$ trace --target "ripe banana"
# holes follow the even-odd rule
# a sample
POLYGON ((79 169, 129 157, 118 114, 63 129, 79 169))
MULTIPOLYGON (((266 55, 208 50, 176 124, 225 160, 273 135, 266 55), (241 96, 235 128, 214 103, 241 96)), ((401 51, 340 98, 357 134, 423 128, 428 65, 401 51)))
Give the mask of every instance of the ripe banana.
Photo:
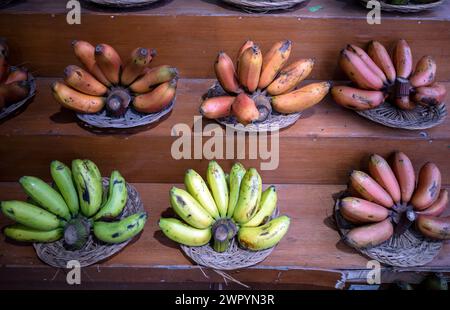
POLYGON ((350 79, 359 87, 368 90, 379 90, 383 88, 383 83, 382 79, 371 70, 368 66, 357 54, 346 49, 343 49, 341 53, 339 60, 339 64, 341 68, 350 79))
POLYGON ((250 48, 254 45, 254 42, 250 40, 246 40, 239 50, 236 59, 236 66, 238 69, 239 65, 239 60, 244 51, 250 48))
POLYGON ((72 162, 72 171, 74 182, 78 192, 81 211, 86 217, 90 217, 97 213, 100 208, 102 203, 103 193, 102 179, 97 168, 94 163, 88 160, 83 160, 77 159, 72 162))
POLYGON ((161 111, 169 105, 175 97, 176 93, 177 84, 177 80, 175 79, 168 82, 163 83, 158 86, 153 90, 145 94, 142 94, 135 97, 134 98, 132 103, 134 108, 138 111, 142 113, 153 113, 161 111))
POLYGON ((221 218, 226 217, 229 200, 229 192, 227 183, 224 172, 220 166, 216 161, 210 161, 207 170, 207 181, 211 190, 215 202, 221 218))
POLYGON ((150 69, 144 70, 144 75, 131 84, 129 88, 132 91, 140 94, 149 92, 153 86, 163 83, 168 82, 174 79, 179 75, 177 69, 166 65, 162 65, 164 66, 160 66, 150 69))
POLYGON ((197 172, 192 169, 190 169, 186 172, 184 181, 186 188, 188 192, 192 197, 196 199, 203 208, 206 211, 216 220, 220 218, 219 212, 213 197, 206 183, 203 179, 197 172))
POLYGON ((1 209, 4 215, 20 224, 24 225, 31 228, 43 231, 50 231, 64 226, 64 223, 57 218, 57 216, 34 205, 29 204, 21 201, 2 201, 1 204, 1 209))
POLYGON ((446 89, 443 83, 436 82, 428 86, 424 86, 415 88, 414 93, 412 96, 412 100, 416 103, 425 106, 432 106, 441 104, 444 100, 446 96, 446 89))
POLYGON ((379 42, 375 41, 370 41, 368 48, 368 54, 375 63, 384 73, 390 83, 394 83, 396 78, 396 72, 390 56, 385 47, 379 42))
POLYGON ((276 208, 277 202, 277 195, 276 191, 275 186, 271 186, 263 192, 261 196, 261 200, 259 204, 259 208, 257 212, 252 219, 243 225, 243 227, 256 227, 267 223, 270 219, 272 215, 276 208))
POLYGON ((9 73, 4 83, 7 85, 15 82, 24 81, 28 80, 28 71, 25 69, 23 68, 11 67, 9 69, 9 73))
POLYGON ((197 229, 185 224, 177 219, 171 218, 161 218, 159 221, 159 226, 164 234, 170 239, 178 243, 183 244, 189 246, 202 246, 206 244, 210 241, 212 236, 210 228, 202 229, 197 229))
POLYGON ((277 218, 272 220, 266 224, 258 227, 241 227, 237 235, 239 243, 246 248, 250 250, 255 251, 264 250, 273 247, 278 244, 287 232, 290 224, 290 218, 286 216, 281 216, 277 218))
POLYGON ((431 56, 425 56, 420 59, 416 65, 414 73, 411 76, 409 80, 412 86, 417 87, 427 86, 432 84, 434 82, 436 74, 436 63, 431 56))
POLYGON ((96 62, 95 57, 95 47, 89 43, 85 41, 79 41, 75 40, 71 43, 74 50, 75 55, 78 59, 84 66, 98 81, 107 86, 110 86, 111 84, 101 70, 96 62))
POLYGON ((107 201, 101 208, 99 212, 93 217, 94 221, 100 219, 112 219, 120 215, 126 205, 128 198, 128 193, 125 179, 122 176, 119 171, 113 171, 110 178, 109 183, 109 195, 107 201))
POLYGON ((57 228, 53 230, 47 231, 36 230, 20 224, 15 224, 5 227, 3 232, 7 237, 17 241, 24 242, 35 242, 44 243, 57 241, 63 237, 64 232, 63 228, 57 228))
POLYGON ((137 78, 143 74, 145 68, 149 65, 153 58, 157 54, 155 49, 148 50, 150 49, 139 47, 132 51, 130 59, 126 64, 123 69, 120 79, 122 85, 127 86, 134 82, 137 78))
POLYGON ((361 171, 356 171, 356 170, 351 173, 350 180, 350 184, 359 194, 363 198, 370 201, 390 209, 393 205, 393 201, 390 195, 373 179, 367 174, 361 171))
POLYGON ((179 188, 173 187, 170 192, 170 199, 171 205, 175 212, 179 216, 186 222, 190 225, 196 228, 200 229, 204 229, 210 227, 214 222, 214 220, 208 212, 187 192, 179 188))
POLYGON ((78 196, 73 180, 72 174, 70 168, 61 162, 55 160, 51 163, 50 167, 51 175, 59 191, 63 197, 72 216, 76 216, 79 212, 79 203, 78 196))
POLYGON ((439 195, 437 199, 431 206, 426 209, 425 210, 416 212, 418 214, 423 215, 436 216, 440 216, 445 210, 447 206, 449 200, 448 195, 448 191, 445 189, 441 189, 439 195))
POLYGON ((221 51, 218 55, 214 67, 216 76, 220 84, 224 90, 230 93, 238 93, 240 90, 240 88, 237 80, 235 68, 232 60, 226 53, 221 51))
POLYGON ((279 74, 276 78, 267 88, 267 92, 271 95, 278 95, 286 93, 291 91, 302 81, 310 74, 313 68, 314 64, 314 59, 300 59, 281 70, 279 74))
POLYGON ((241 92, 235 99, 231 107, 232 113, 236 118, 239 123, 246 125, 255 121, 259 119, 260 113, 256 106, 255 101, 246 94, 241 92))
POLYGON ((385 220, 389 215, 389 211, 384 207, 366 200, 359 198, 351 197, 347 197, 340 200, 340 212, 343 217, 351 222, 357 221, 357 223, 362 223, 379 222, 385 220))
POLYGON ((288 60, 291 52, 292 44, 291 40, 286 40, 275 43, 268 52, 264 55, 263 59, 261 72, 258 87, 260 89, 264 89, 272 83, 277 76, 288 60))
POLYGON ((406 79, 410 76, 412 71, 413 61, 411 49, 406 40, 401 39, 397 43, 394 52, 393 57, 393 61, 398 78, 399 77, 406 79))
POLYGON ((384 95, 382 91, 377 91, 363 90, 347 86, 334 86, 331 90, 331 94, 335 102, 344 107, 350 109, 359 111, 371 109, 378 107, 382 103, 384 102, 384 95))
POLYGON ((102 110, 105 105, 105 98, 83 94, 69 87, 62 83, 58 82, 54 82, 52 85, 52 92, 55 99, 64 107, 82 113, 96 113, 102 110))
POLYGON ((246 172, 242 180, 239 195, 238 201, 235 208, 233 216, 234 221, 240 224, 244 224, 250 221, 255 215, 258 211, 258 209, 262 193, 262 181, 260 176, 256 169, 250 167, 246 172))
POLYGON ((213 119, 225 117, 229 116, 231 113, 231 109, 232 105, 236 98, 232 96, 220 96, 218 97, 214 97, 206 99, 201 105, 199 111, 201 115, 209 119, 213 119))
POLYGON ((393 236, 394 229, 389 217, 381 222, 355 228, 349 231, 347 235, 345 236, 345 240, 352 246, 359 249, 364 248, 368 248, 376 246, 384 242, 393 236))
POLYGON ((104 242, 111 243, 121 243, 132 238, 138 234, 142 231, 148 218, 147 213, 145 212, 140 212, 129 216, 117 222, 94 222, 93 227, 93 231, 96 238, 104 242))
POLYGON ((316 82, 318 83, 313 83, 286 94, 271 97, 272 106, 276 111, 280 113, 287 114, 299 112, 303 111, 317 104, 327 95, 329 91, 331 86, 331 82, 316 82))
POLYGON ((0 97, 2 97, 5 103, 15 103, 20 101, 26 98, 28 95, 30 91, 30 83, 27 81, 18 81, 8 84, 1 84, 0 87, 0 97))
POLYGON ((368 167, 370 175, 374 178, 376 182, 384 188, 390 195, 395 203, 399 203, 401 200, 401 196, 400 187, 394 173, 386 160, 382 157, 376 154, 372 154, 369 159, 369 163, 368 167))
POLYGON ((399 184, 401 192, 401 198, 403 203, 409 202, 411 198, 415 188, 415 177, 414 168, 409 158, 404 153, 400 152, 395 152, 393 156, 391 166, 394 173, 399 184))
POLYGON ((229 176, 229 201, 227 209, 227 217, 232 219, 234 211, 238 201, 241 184, 243 178, 246 172, 245 167, 240 163, 235 163, 232 167, 229 176))
POLYGON ((417 187, 410 201, 413 206, 415 210, 423 210, 427 208, 433 204, 438 197, 441 187, 441 174, 438 168, 434 163, 429 162, 421 167, 419 174, 417 187))
POLYGON ((361 48, 355 45, 347 45, 346 49, 357 54, 361 59, 369 68, 372 71, 382 80, 384 84, 388 84, 388 82, 386 76, 383 71, 379 68, 366 52, 361 48))
POLYGON ((261 70, 262 66, 262 53, 257 45, 253 45, 253 46, 245 50, 242 54, 239 60, 238 75, 239 80, 242 86, 243 86, 251 93, 257 89, 260 77, 261 70))
POLYGON ((101 83, 90 74, 86 71, 75 65, 71 65, 66 67, 64 71, 64 80, 68 85, 77 90, 85 94, 95 96, 102 96, 106 94, 108 90, 106 86, 101 83))
POLYGON ((450 217, 443 217, 443 218, 425 215, 419 215, 416 221, 416 224, 421 233, 428 237, 441 240, 446 240, 450 239, 450 217))
POLYGON ((114 85, 119 84, 121 71, 122 63, 120 56, 112 46, 105 44, 100 44, 95 47, 95 58, 96 62, 103 73, 110 82, 114 85))

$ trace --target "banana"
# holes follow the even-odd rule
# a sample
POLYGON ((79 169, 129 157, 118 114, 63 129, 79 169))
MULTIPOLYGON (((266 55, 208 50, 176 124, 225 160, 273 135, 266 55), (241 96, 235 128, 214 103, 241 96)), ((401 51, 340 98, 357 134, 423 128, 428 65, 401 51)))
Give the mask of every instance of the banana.
POLYGON ((234 211, 238 201, 241 184, 243 178, 246 172, 246 170, 241 163, 235 163, 232 167, 229 176, 229 201, 227 209, 227 217, 232 219, 234 211))
POLYGON ((235 68, 233 62, 229 56, 225 52, 221 51, 218 55, 214 67, 216 76, 220 84, 224 90, 230 93, 239 93, 240 89, 236 76, 235 68))
POLYGON ((132 51, 130 59, 126 64, 121 75, 120 79, 122 85, 127 86, 134 82, 135 80, 143 74, 145 68, 149 65, 152 60, 156 55, 156 50, 154 49, 148 50, 150 49, 139 47, 132 51))
POLYGON ((394 173, 386 160, 382 157, 376 154, 370 155, 368 167, 370 175, 374 178, 376 182, 384 188, 390 195, 395 203, 399 203, 401 200, 401 194, 400 187, 394 173))
POLYGON ((55 190, 49 185, 40 179, 35 177, 28 176, 24 176, 20 178, 19 182, 26 193, 30 197, 42 207, 48 211, 64 219, 69 220, 71 217, 69 209, 62 196, 55 190))
POLYGON ((203 209, 209 213, 216 220, 220 218, 219 212, 213 197, 206 183, 203 179, 197 172, 190 168, 185 175, 184 182, 188 193, 199 202, 203 209))
POLYGON ((171 218, 161 218, 159 221, 159 226, 164 234, 170 239, 178 243, 183 244, 187 246, 202 246, 206 244, 210 241, 212 236, 210 228, 202 229, 197 229, 185 224, 177 219, 171 218))
POLYGON ((4 83, 7 85, 16 82, 23 81, 27 81, 28 79, 28 71, 25 69, 23 68, 11 67, 9 69, 9 73, 4 83))
POLYGON ((138 111, 142 113, 153 113, 161 111, 169 105, 175 97, 176 93, 177 84, 177 80, 175 78, 174 80, 161 84, 153 90, 148 93, 139 95, 134 98, 132 103, 134 108, 138 111))
POLYGON ((400 152, 394 153, 391 165, 393 171, 399 184, 401 192, 401 199, 403 203, 409 202, 411 198, 415 188, 415 177, 414 168, 409 158, 404 153, 400 152))
POLYGON ((398 77, 406 79, 410 76, 412 71, 413 61, 411 49, 406 40, 402 39, 398 41, 394 50, 393 59, 394 66, 398 77))
POLYGON ((379 68, 366 52, 361 48, 355 45, 347 45, 346 49, 357 54, 361 59, 369 68, 372 71, 382 80, 384 84, 388 84, 388 82, 386 76, 383 71, 379 68))
POLYGON ((261 200, 259 205, 259 209, 252 219, 243 225, 243 227, 256 227, 264 224, 268 222, 276 208, 277 202, 277 195, 276 191, 275 186, 271 186, 263 192, 261 196, 261 200))
POLYGON ((323 98, 327 95, 329 91, 331 86, 331 82, 316 82, 318 83, 313 83, 286 94, 271 97, 271 102, 273 107, 276 111, 280 113, 287 114, 299 112, 303 111, 321 102, 323 98))
POLYGON ((449 200, 448 195, 448 191, 445 189, 441 189, 438 197, 436 201, 430 206, 426 209, 425 210, 416 212, 416 214, 434 216, 440 216, 445 210, 447 206, 449 200))
POLYGON ((75 111, 81 113, 96 113, 102 110, 106 102, 105 98, 83 94, 69 87, 62 83, 58 82, 54 82, 51 87, 54 98, 64 107, 75 111))
POLYGON ((111 86, 111 84, 101 70, 96 62, 95 57, 95 47, 85 41, 75 40, 71 43, 74 50, 75 55, 77 58, 84 66, 98 81, 107 86, 111 86))
POLYGON ((242 180, 240 189, 239 193, 239 197, 233 215, 233 220, 239 224, 244 224, 250 221, 255 215, 258 211, 258 209, 262 193, 262 181, 260 176, 256 169, 250 167, 246 172, 242 180))
POLYGON ((236 59, 236 66, 238 69, 239 65, 239 60, 244 51, 253 46, 254 46, 254 42, 250 40, 246 40, 239 50, 236 59))
POLYGON ((80 207, 81 211, 86 217, 90 217, 96 214, 100 208, 102 203, 103 193, 102 179, 97 168, 94 163, 88 160, 83 160, 77 159, 72 162, 72 171, 74 182, 78 192, 80 207))
POLYGON ((243 86, 251 93, 257 89, 260 77, 262 65, 263 60, 261 51, 257 45, 253 45, 253 46, 245 50, 242 54, 239 60, 238 75, 239 80, 242 86, 243 86))
POLYGON ((21 201, 2 201, 1 204, 1 209, 4 215, 13 220, 21 224, 31 228, 43 231, 50 231, 58 228, 63 227, 64 223, 58 219, 56 215, 53 214, 34 205, 29 204, 21 201))
POLYGON ((371 70, 367 65, 357 54, 346 49, 341 51, 339 60, 339 64, 341 68, 348 77, 360 88, 368 90, 379 90, 383 88, 383 83, 382 79, 371 70))
POLYGON ((187 192, 179 188, 173 187, 170 191, 170 202, 172 207, 178 216, 180 216, 185 222, 194 227, 200 229, 204 229, 210 227, 214 222, 214 220, 210 214, 187 192))
POLYGON ((125 179, 122 176, 119 171, 113 171, 110 178, 109 183, 109 195, 106 204, 103 205, 100 210, 93 218, 94 221, 101 219, 112 219, 120 215, 126 205, 128 198, 128 193, 125 179))
POLYGON ((108 90, 106 86, 101 83, 90 74, 86 71, 79 67, 74 65, 69 65, 71 66, 66 67, 64 71, 64 80, 68 85, 77 90, 85 94, 95 96, 102 96, 106 94, 108 90))
POLYGON ((361 171, 356 171, 356 170, 351 173, 350 180, 350 184, 359 194, 363 198, 370 201, 390 209, 393 205, 393 201, 390 195, 373 179, 367 174, 361 171))
POLYGON ((368 48, 368 54, 375 63, 384 73, 390 83, 394 83, 396 78, 396 72, 390 56, 385 47, 379 42, 375 41, 370 41, 368 48))
POLYGON ((78 195, 75 186, 73 182, 72 174, 70 168, 61 162, 55 160, 51 162, 50 169, 52 178, 56 185, 56 186, 63 197, 72 216, 76 216, 79 211, 79 204, 78 195))
POLYGON ((143 229, 148 218, 147 212, 140 212, 129 216, 117 222, 94 222, 93 227, 93 231, 96 238, 104 242, 109 243, 121 243, 132 238, 140 233, 143 229))
POLYGON ((384 242, 393 236, 394 229, 389 217, 381 222, 376 223, 354 228, 348 232, 348 233, 345 237, 346 242, 352 246, 359 249, 364 248, 368 248, 376 246, 384 242))
POLYGON ((174 79, 179 75, 177 69, 166 65, 162 65, 151 69, 145 69, 143 76, 139 78, 130 85, 130 90, 136 93, 140 94, 149 92, 153 86, 167 82, 168 82, 174 79))
POLYGON ((331 90, 331 94, 335 102, 344 107, 354 110, 360 111, 372 109, 377 107, 384 102, 384 95, 382 91, 377 91, 363 90, 347 86, 334 86, 331 90))
POLYGON ((443 217, 443 218, 425 215, 419 215, 416 221, 416 224, 421 233, 428 237, 435 239, 446 240, 450 239, 450 217, 443 217))
POLYGON ((108 80, 114 85, 118 85, 120 81, 120 77, 122 65, 121 59, 119 55, 114 48, 109 45, 105 44, 98 44, 95 48, 95 60, 101 70, 108 80))
POLYGON ((259 119, 260 113, 256 105, 255 101, 246 94, 241 92, 235 99, 231 107, 232 113, 236 118, 239 123, 246 125, 255 121, 259 119))
POLYGON ((357 223, 362 223, 379 222, 385 220, 389 215, 389 211, 384 207, 366 200, 359 198, 351 197, 347 197, 340 200, 340 212, 343 217, 351 222, 357 221, 357 223))
POLYGON ((28 95, 30 91, 30 83, 27 81, 17 81, 9 84, 1 84, 0 87, 0 97, 2 97, 5 103, 15 103, 20 101, 26 98, 28 95))
POLYGON ((277 218, 272 220, 266 224, 258 227, 241 227, 237 235, 239 243, 244 247, 250 250, 255 251, 264 250, 273 247, 278 244, 287 232, 290 224, 290 218, 286 216, 281 216, 277 218))
POLYGON ((264 89, 272 83, 281 70, 287 62, 291 53, 292 43, 290 40, 286 40, 275 43, 263 58, 262 67, 258 87, 260 89, 264 89))
POLYGON ((229 192, 227 183, 224 172, 220 166, 216 161, 210 161, 207 170, 207 181, 211 190, 213 197, 221 218, 226 217, 229 200, 229 192))
POLYGON ((271 95, 278 95, 286 93, 291 91, 302 81, 311 74, 314 64, 314 59, 300 59, 281 70, 279 74, 276 78, 267 88, 267 92, 271 95))
POLYGON ((416 104, 412 101, 411 101, 409 96, 399 96, 401 97, 396 97, 394 102, 397 107, 404 110, 413 110, 416 106, 416 104))
POLYGON ((7 237, 17 241, 24 242, 34 242, 45 243, 57 241, 63 237, 64 232, 63 228, 57 228, 53 230, 47 231, 42 231, 30 228, 26 226, 19 224, 15 224, 5 227, 3 232, 7 237))
POLYGON ((446 89, 443 83, 436 82, 428 86, 416 87, 412 96, 412 101, 418 104, 425 106, 432 106, 441 104, 444 100, 446 96, 446 89))
POLYGON ((218 97, 214 97, 206 99, 201 105, 199 111, 201 115, 209 119, 213 119, 225 117, 229 116, 231 113, 231 109, 232 105, 236 98, 232 96, 220 96, 218 97))
POLYGON ((410 201, 413 206, 415 210, 419 210, 420 211, 425 209, 432 205, 438 197, 441 187, 441 174, 438 168, 434 163, 429 162, 421 167, 419 174, 417 187, 410 201))
POLYGON ((416 65, 414 73, 410 76, 409 80, 412 86, 417 87, 428 86, 433 83, 435 79, 437 66, 435 60, 430 56, 425 56, 420 59, 416 65))

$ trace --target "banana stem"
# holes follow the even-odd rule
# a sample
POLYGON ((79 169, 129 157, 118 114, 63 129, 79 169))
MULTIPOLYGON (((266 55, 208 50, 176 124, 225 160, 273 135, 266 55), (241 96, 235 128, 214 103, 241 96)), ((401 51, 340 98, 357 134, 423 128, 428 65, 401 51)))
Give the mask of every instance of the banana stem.
POLYGON ((213 239, 213 246, 214 250, 220 253, 222 253, 226 251, 229 247, 230 243, 229 234, 229 230, 227 226, 223 224, 218 226, 217 226, 214 232, 213 239))

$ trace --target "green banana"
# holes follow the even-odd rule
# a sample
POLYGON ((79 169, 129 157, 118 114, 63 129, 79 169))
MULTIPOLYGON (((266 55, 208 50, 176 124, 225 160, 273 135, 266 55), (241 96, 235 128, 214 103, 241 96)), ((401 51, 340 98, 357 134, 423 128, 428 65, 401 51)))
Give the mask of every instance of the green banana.
POLYGON ((52 177, 59 191, 63 197, 67 205, 72 216, 76 216, 79 211, 79 204, 78 195, 75 186, 73 182, 72 174, 70 168, 61 162, 55 160, 50 164, 50 169, 52 177))
POLYGON ((287 232, 290 222, 290 218, 286 216, 281 216, 277 218, 272 220, 266 224, 262 226, 256 227, 241 227, 238 233, 238 240, 240 244, 246 248, 251 250, 256 251, 267 249, 272 247, 276 245, 284 236, 287 232))
POLYGON ((233 218, 237 223, 242 224, 246 223, 257 213, 262 190, 262 181, 260 176, 256 169, 250 168, 246 173, 243 178, 241 184, 238 201, 233 214, 233 218))
POLYGON ((228 203, 229 198, 228 187, 224 171, 222 169, 219 164, 215 161, 210 161, 207 170, 207 181, 211 190, 213 196, 218 210, 221 217, 226 217, 227 213, 228 203))
POLYGON ((118 171, 113 171, 110 178, 109 183, 109 190, 110 194, 106 203, 100 210, 93 218, 95 220, 102 218, 106 218, 111 219, 117 217, 122 211, 127 203, 128 195, 125 179, 122 176, 118 171))
POLYGON ((50 231, 58 228, 63 227, 64 223, 57 218, 57 216, 45 210, 33 205, 20 201, 2 201, 1 206, 2 212, 8 217, 13 220, 19 223, 34 229, 45 231, 50 231))
POLYGON ((42 231, 33 229, 28 227, 21 224, 14 224, 9 226, 5 227, 3 233, 8 237, 14 240, 22 242, 38 242, 43 243, 56 241, 62 238, 63 234, 63 228, 57 228, 53 230, 47 231, 42 231))
POLYGON ((31 197, 35 201, 42 207, 50 212, 67 220, 71 218, 69 209, 66 203, 63 198, 58 192, 45 182, 38 178, 29 176, 23 176, 19 181, 27 195, 31 197))
POLYGON ((190 169, 186 172, 184 181, 188 193, 192 195, 192 197, 196 199, 206 212, 207 211, 214 219, 218 219, 220 216, 216 204, 206 183, 200 175, 195 171, 190 169))
POLYGON ((276 191, 275 186, 271 186, 263 192, 261 198, 259 209, 253 218, 242 226, 249 227, 256 227, 269 221, 273 213, 276 208, 277 202, 277 195, 276 191))
POLYGON ((227 217, 229 218, 233 217, 233 215, 236 205, 238 201, 240 188, 242 180, 246 172, 246 170, 242 164, 240 163, 235 163, 232 168, 229 175, 229 190, 230 188, 229 201, 227 211, 227 217))
POLYGON ((159 222, 159 226, 165 235, 170 239, 176 242, 189 246, 201 246, 206 244, 210 241, 211 237, 211 228, 201 229, 197 229, 185 224, 177 219, 173 218, 161 218, 159 222))
POLYGON ((93 162, 86 160, 81 160, 77 159, 72 162, 72 172, 74 180, 78 193, 81 211, 85 216, 90 217, 97 213, 100 208, 102 203, 103 193, 102 179, 99 171, 93 162))
POLYGON ((146 212, 139 212, 116 222, 94 222, 93 227, 93 231, 95 236, 100 240, 107 243, 121 243, 127 240, 132 238, 141 232, 146 222, 148 217, 146 212))
POLYGON ((203 229, 211 226, 214 222, 214 220, 209 213, 205 211, 197 201, 187 192, 179 188, 173 187, 170 191, 170 199, 171 205, 175 212, 179 216, 186 222, 192 226, 199 229, 203 229))

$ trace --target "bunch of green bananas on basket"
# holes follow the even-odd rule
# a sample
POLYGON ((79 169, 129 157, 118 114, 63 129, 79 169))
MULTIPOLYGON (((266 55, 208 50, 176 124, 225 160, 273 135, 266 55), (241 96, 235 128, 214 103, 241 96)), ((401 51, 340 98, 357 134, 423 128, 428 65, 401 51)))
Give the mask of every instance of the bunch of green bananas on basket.
POLYGON ((16 223, 6 227, 3 232, 9 238, 23 242, 54 242, 64 237, 65 245, 70 249, 79 249, 87 242, 91 229, 98 240, 108 243, 121 243, 135 236, 142 230, 147 219, 147 213, 137 213, 116 222, 106 221, 99 221, 103 219, 111 220, 120 215, 127 202, 128 194, 125 180, 118 171, 112 171, 108 191, 103 191, 102 179, 99 169, 92 161, 76 159, 72 163, 72 169, 58 161, 53 161, 50 166, 51 175, 54 182, 53 187, 39 178, 28 176, 23 177, 18 181, 28 196, 28 202, 16 201, 1 201, 1 209, 4 215, 15 221, 16 223))
POLYGON ((173 187, 170 191, 170 202, 174 211, 186 223, 174 218, 161 218, 159 222, 160 228, 167 237, 181 244, 189 246, 203 246, 213 240, 213 248, 218 252, 223 252, 227 250, 232 239, 237 235, 237 240, 242 247, 255 251, 267 249, 276 245, 287 232, 291 219, 285 215, 271 220, 277 204, 277 195, 274 185, 262 192, 262 180, 256 169, 252 168, 246 170, 241 163, 236 163, 232 168, 230 174, 226 175, 216 161, 210 161, 207 171, 207 182, 196 172, 191 169, 186 172, 184 181, 186 190, 173 187))

